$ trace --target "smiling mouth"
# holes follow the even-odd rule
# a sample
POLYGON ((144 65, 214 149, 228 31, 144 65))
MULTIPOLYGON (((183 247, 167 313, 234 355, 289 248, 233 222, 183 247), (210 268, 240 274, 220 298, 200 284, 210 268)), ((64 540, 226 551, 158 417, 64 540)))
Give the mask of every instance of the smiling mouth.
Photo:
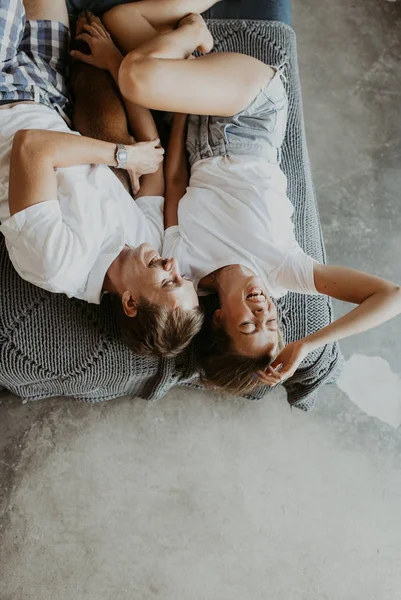
POLYGON ((246 296, 246 300, 250 302, 260 303, 262 302, 266 302, 266 296, 264 292, 259 288, 255 288, 246 296))
POLYGON ((152 267, 153 266, 158 262, 161 260, 161 256, 157 253, 154 253, 154 254, 151 259, 148 263, 148 267, 152 267))

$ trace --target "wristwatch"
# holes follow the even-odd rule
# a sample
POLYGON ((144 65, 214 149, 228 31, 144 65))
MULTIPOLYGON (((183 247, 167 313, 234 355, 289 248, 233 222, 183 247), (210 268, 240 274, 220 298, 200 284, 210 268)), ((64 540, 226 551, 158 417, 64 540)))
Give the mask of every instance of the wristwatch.
POLYGON ((116 145, 116 152, 115 156, 117 164, 117 168, 122 168, 122 169, 126 167, 128 158, 128 153, 127 149, 124 145, 120 143, 116 145))

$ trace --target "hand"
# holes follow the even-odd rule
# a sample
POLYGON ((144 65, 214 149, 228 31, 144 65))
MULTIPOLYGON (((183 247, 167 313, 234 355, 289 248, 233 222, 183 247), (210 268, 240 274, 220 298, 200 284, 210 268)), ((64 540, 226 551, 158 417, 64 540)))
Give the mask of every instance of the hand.
POLYGON ((307 355, 309 350, 303 339, 286 345, 282 351, 266 370, 257 372, 256 376, 260 382, 266 385, 273 386, 283 382, 292 376, 302 361, 307 355))
POLYGON ((85 54, 76 50, 71 51, 72 57, 100 69, 112 71, 114 69, 118 69, 123 59, 122 55, 113 42, 110 35, 106 29, 94 21, 90 24, 85 24, 83 27, 87 33, 80 34, 74 39, 85 41, 91 50, 91 54, 85 54))
POLYGON ((134 194, 138 193, 140 188, 139 179, 142 175, 153 173, 157 171, 160 165, 163 160, 164 150, 160 145, 160 140, 157 139, 149 142, 140 142, 127 147, 128 153, 128 158, 126 168, 129 173, 134 194))

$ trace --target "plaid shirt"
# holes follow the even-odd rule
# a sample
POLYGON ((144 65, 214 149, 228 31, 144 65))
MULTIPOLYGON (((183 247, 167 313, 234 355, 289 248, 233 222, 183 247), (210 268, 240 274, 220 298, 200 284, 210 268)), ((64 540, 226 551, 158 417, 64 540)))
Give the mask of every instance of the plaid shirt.
POLYGON ((42 103, 59 111, 65 118, 68 114, 69 104, 69 96, 67 87, 68 55, 70 35, 67 27, 59 22, 47 20, 33 21, 27 21, 22 0, 0 0, 0 101, 7 101, 28 100, 42 103))

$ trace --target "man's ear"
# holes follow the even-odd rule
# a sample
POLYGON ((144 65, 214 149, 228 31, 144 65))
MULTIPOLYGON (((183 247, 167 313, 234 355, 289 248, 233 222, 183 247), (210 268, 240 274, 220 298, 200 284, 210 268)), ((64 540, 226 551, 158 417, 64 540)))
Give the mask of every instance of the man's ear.
POLYGON ((221 324, 222 318, 222 310, 220 309, 216 309, 213 315, 212 320, 212 325, 214 328, 218 328, 221 324))
POLYGON ((124 311, 127 316, 131 318, 136 317, 138 312, 137 303, 130 291, 125 291, 123 294, 122 299, 121 299, 124 311))

